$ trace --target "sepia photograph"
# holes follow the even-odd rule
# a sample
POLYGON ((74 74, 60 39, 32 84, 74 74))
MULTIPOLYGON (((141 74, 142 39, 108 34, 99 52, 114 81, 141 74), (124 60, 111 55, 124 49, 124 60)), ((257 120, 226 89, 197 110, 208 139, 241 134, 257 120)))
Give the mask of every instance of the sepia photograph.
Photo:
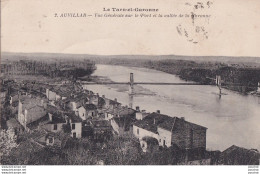
MULTIPOLYGON (((260 158, 260 49, 260 24, 259 1, 231 0, 190 0, 142 1, 96 0, 80 0, 76 1, 68 0, 1 0, 1 81, 0 85, 1 97, 0 161, 2 173, 17 170, 22 174, 22 169, 14 166, 40 165, 43 167, 52 165, 63 166, 113 165, 134 166, 152 165, 193 166, 197 165, 212 166, 253 166, 251 173, 258 174, 260 158)), ((246 172, 250 173, 250 167, 246 172)))

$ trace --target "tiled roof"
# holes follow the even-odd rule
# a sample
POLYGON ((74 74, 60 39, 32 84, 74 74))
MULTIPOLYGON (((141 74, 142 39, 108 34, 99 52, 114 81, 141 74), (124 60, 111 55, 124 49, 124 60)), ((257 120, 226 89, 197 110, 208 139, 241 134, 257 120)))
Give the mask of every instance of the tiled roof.
POLYGON ((121 107, 118 112, 119 116, 121 117, 122 116, 126 116, 135 114, 135 110, 134 110, 130 108, 125 107, 121 107))
POLYGON ((18 146, 20 148, 15 148, 12 152, 12 153, 16 153, 20 154, 19 151, 20 153, 21 149, 25 150, 22 152, 25 153, 30 154, 30 153, 39 151, 43 149, 44 147, 44 146, 37 142, 33 140, 30 139, 26 141, 22 141, 18 146))
POLYGON ((40 104, 41 104, 41 100, 36 98, 31 98, 27 96, 25 96, 20 99, 20 100, 23 105, 23 109, 29 109, 34 107, 40 104))
POLYGON ((18 128, 22 127, 18 121, 14 118, 12 118, 8 120, 7 123, 7 127, 10 128, 18 128))
POLYGON ((152 132, 157 133, 157 126, 162 123, 165 122, 169 122, 168 124, 170 125, 171 123, 171 126, 174 120, 174 118, 170 117, 169 116, 156 113, 152 113, 147 116, 142 120, 140 120, 134 123, 134 125, 135 125, 141 128, 148 130, 152 132))
POLYGON ((60 114, 56 113, 52 115, 52 121, 49 121, 48 124, 53 124, 62 123, 66 123, 66 122, 65 118, 60 114))
POLYGON ((98 100, 98 104, 100 105, 104 105, 105 104, 105 100, 101 97, 99 97, 98 100))
POLYGON ((83 106, 86 110, 96 110, 98 108, 93 104, 87 104, 83 106))
POLYGON ((74 112, 67 112, 63 114, 66 116, 68 116, 69 120, 70 118, 73 124, 74 123, 82 122, 82 119, 80 117, 76 116, 74 112))
POLYGON ((85 95, 80 95, 82 96, 70 97, 69 101, 70 99, 70 102, 79 102, 85 100, 87 102, 88 101, 88 97, 85 95))
POLYGON ((27 124, 26 126, 31 130, 36 129, 37 129, 40 124, 43 123, 47 123, 49 119, 48 115, 46 113, 46 115, 40 118, 39 119, 27 124))
POLYGON ((15 91, 11 92, 10 96, 13 97, 19 94, 18 93, 17 91, 13 92, 15 91))
POLYGON ((43 109, 44 111, 44 107, 43 106, 35 105, 31 107, 28 107, 26 108, 28 111, 33 109, 34 110, 38 110, 39 111, 43 109))
POLYGON ((54 91, 57 92, 55 93, 63 97, 68 97, 72 95, 70 94, 74 91, 67 91, 58 90, 54 91))
POLYGON ((19 101, 15 101, 12 103, 12 107, 17 107, 19 105, 19 101))
POLYGON ((109 104, 112 105, 120 105, 120 103, 114 100, 109 100, 109 104))
POLYGON ((148 130, 152 132, 157 133, 157 127, 163 128, 164 129, 170 131, 177 129, 182 126, 183 126, 183 123, 188 124, 191 128, 195 128, 208 129, 202 126, 192 123, 188 122, 180 118, 176 117, 170 117, 170 116, 157 113, 153 113, 146 116, 143 120, 139 120, 133 124, 141 128, 148 130))
POLYGON ((105 127, 111 127, 110 122, 106 120, 91 120, 91 125, 96 128, 105 127))
POLYGON ((29 93, 35 96, 41 97, 42 98, 46 98, 46 95, 43 94, 37 91, 32 91, 29 93))
POLYGON ((58 112, 58 108, 56 108, 56 107, 51 105, 47 105, 46 111, 49 113, 53 114, 57 112, 58 112))
POLYGON ((117 124, 118 126, 124 128, 125 131, 128 131, 130 128, 135 119, 131 117, 127 116, 125 117, 113 117, 112 120, 114 120, 117 124))

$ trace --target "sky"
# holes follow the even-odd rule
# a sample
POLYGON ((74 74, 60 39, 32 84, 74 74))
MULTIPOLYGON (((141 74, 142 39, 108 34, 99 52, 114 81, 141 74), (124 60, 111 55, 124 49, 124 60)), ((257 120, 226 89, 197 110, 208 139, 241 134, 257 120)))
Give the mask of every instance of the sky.
POLYGON ((1 51, 6 52, 35 52, 58 53, 88 54, 109 55, 167 55, 171 54, 178 55, 213 56, 245 56, 260 57, 260 51, 259 47, 260 43, 260 0, 200 0, 203 4, 203 8, 194 9, 198 1, 190 0, 186 2, 181 0, 75 0, 2 0, 1 9, 1 51), (143 12, 104 12, 102 8, 156 8, 159 12, 147 12, 143 14, 157 15, 157 17, 140 17, 143 12), (176 14, 186 14, 190 15, 192 13, 197 14, 210 15, 210 18, 195 18, 193 22, 191 17, 158 17, 159 14, 163 15, 176 14), (93 16, 84 18, 54 17, 55 13, 59 15, 66 13, 85 13, 93 16), (103 14, 138 14, 139 17, 95 17, 95 13, 103 14), (210 2, 209 7, 206 2, 210 2))

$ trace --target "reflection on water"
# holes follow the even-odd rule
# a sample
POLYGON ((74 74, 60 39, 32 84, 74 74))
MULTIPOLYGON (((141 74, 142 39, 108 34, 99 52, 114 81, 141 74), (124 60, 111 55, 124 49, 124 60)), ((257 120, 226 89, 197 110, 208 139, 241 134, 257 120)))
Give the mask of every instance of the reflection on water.
MULTIPOLYGON (((260 113, 260 101, 258 97, 241 95, 237 93, 223 89, 222 92, 226 94, 220 98, 218 94, 218 88, 213 86, 185 86, 143 85, 135 86, 135 95, 129 95, 128 90, 121 90, 119 85, 115 86, 90 85, 87 88, 101 94, 103 94, 112 99, 117 98, 123 105, 134 106, 132 107, 140 106, 140 108, 152 112, 159 110, 164 114, 172 116, 185 117, 186 120, 199 124, 208 128, 207 135, 207 148, 215 150, 223 150, 234 144, 243 147, 260 149, 260 133, 259 129, 260 113), (144 89, 153 93, 155 95, 147 95, 137 89, 144 89)), ((132 68, 108 65, 97 65, 97 69, 94 75, 101 76, 105 76, 116 82, 129 82, 129 73, 134 72, 134 82, 185 82, 174 75, 152 70, 141 68, 132 68)))

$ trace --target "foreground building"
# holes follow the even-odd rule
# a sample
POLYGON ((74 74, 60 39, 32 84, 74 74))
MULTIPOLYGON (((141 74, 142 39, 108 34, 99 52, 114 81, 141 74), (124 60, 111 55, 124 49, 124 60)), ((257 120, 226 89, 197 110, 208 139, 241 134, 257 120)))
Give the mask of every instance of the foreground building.
POLYGON ((46 114, 46 110, 45 110, 43 101, 40 100, 35 98, 29 98, 27 97, 19 101, 18 110, 18 120, 21 125, 26 129, 28 128, 27 125, 45 116, 46 114))
POLYGON ((195 149, 199 148, 202 149, 206 149, 206 132, 207 128, 187 121, 186 122, 184 118, 172 117, 158 113, 153 113, 146 116, 145 118, 134 123, 133 128, 133 132, 134 136, 140 140, 141 146, 147 146, 144 140, 147 136, 156 139, 158 142, 159 146, 170 147, 174 145, 181 149, 195 149))

